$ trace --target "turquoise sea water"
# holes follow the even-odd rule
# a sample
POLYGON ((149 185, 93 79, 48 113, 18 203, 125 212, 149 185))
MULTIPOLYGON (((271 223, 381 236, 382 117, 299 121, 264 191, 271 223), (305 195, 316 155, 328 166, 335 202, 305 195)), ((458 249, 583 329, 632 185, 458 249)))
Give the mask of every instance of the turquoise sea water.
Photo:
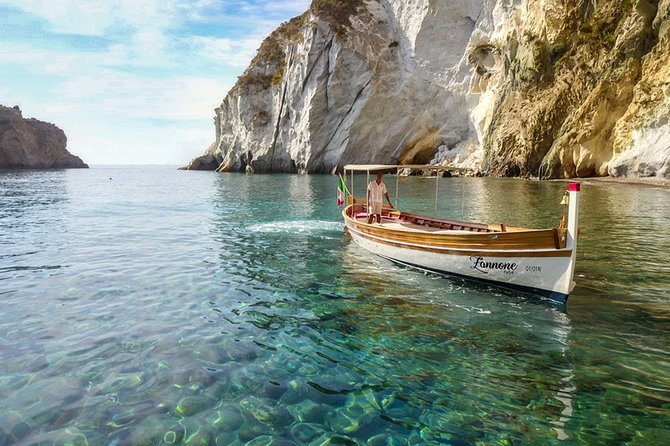
MULTIPOLYGON (((0 173, 0 444, 147 445, 151 444, 228 445, 620 445, 670 445, 670 190, 630 185, 583 185, 580 242, 575 290, 564 310, 529 297, 402 268, 362 251, 345 236, 335 200, 336 176, 248 175, 177 171, 169 167, 100 167, 87 170, 0 173)), ((440 180, 438 214, 533 227, 555 225, 560 218, 559 201, 567 183, 477 178, 440 180)), ((433 211, 434 179, 402 178, 401 207, 417 211, 433 211)), ((386 177, 392 197, 395 181, 386 177)))

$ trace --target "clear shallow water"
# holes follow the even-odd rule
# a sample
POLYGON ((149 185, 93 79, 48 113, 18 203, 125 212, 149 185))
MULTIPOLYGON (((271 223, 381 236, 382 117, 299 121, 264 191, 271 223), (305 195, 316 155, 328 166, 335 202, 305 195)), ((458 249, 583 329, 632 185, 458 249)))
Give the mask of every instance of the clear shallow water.
MULTIPOLYGON (((494 444, 670 444, 670 267, 670 190, 626 185, 583 185, 578 283, 565 311, 524 296, 408 270, 368 254, 346 239, 335 200, 336 178, 330 176, 238 175, 177 171, 162 167, 0 173, 0 444, 145 444, 292 445, 363 444, 367 445, 494 444)), ((441 179, 440 215, 532 226, 554 225, 560 218, 558 206, 565 183, 480 179, 441 179)), ((432 210, 433 179, 402 179, 404 209, 432 210)), ((386 178, 393 197, 393 179, 386 178)))

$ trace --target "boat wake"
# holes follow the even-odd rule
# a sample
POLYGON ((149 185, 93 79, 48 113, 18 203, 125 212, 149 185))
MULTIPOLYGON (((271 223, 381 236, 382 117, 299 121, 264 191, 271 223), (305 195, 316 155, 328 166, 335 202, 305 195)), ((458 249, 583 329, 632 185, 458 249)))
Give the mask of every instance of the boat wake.
POLYGON ((343 226, 342 222, 331 221, 309 220, 298 220, 294 221, 278 221, 252 225, 248 227, 249 232, 264 233, 280 233, 303 234, 317 234, 327 232, 336 232, 341 233, 343 226))

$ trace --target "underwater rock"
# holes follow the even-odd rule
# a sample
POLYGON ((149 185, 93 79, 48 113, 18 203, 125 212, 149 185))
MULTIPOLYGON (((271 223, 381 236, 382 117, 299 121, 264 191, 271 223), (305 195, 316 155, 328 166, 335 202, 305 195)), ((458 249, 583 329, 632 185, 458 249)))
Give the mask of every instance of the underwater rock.
POLYGON ((326 406, 316 403, 311 400, 307 399, 290 406, 290 411, 297 419, 306 423, 322 423, 328 410, 326 406))
POLYGON ((372 437, 368 438, 367 443, 366 441, 367 446, 403 446, 404 442, 386 433, 382 433, 384 434, 379 434, 372 437))
POLYGON ((275 400, 279 400, 284 394, 288 389, 287 385, 283 383, 274 381, 268 381, 263 385, 263 389, 261 393, 262 396, 268 398, 275 400))
POLYGON ((156 414, 146 418, 132 428, 127 442, 135 446, 147 446, 171 442, 177 444, 182 442, 186 431, 185 427, 178 422, 180 421, 166 414, 156 414))
POLYGON ((291 427, 291 434, 299 443, 304 444, 308 443, 318 437, 322 436, 325 432, 320 424, 297 423, 291 427))
POLYGON ((239 362, 255 360, 258 356, 257 352, 259 348, 252 342, 239 340, 239 341, 232 339, 228 339, 224 342, 223 347, 229 356, 235 361, 239 362))
POLYGON ((245 443, 268 433, 268 427, 260 423, 251 421, 243 424, 238 431, 238 436, 239 440, 245 443))
POLYGON ((285 439, 275 438, 274 436, 266 435, 261 435, 246 443, 245 446, 297 446, 294 442, 285 439))
POLYGON ((295 373, 300 368, 301 364, 301 362, 293 359, 289 359, 289 360, 283 362, 282 366, 283 365, 289 373, 295 373))
POLYGON ((360 428, 358 418, 351 416, 344 408, 338 408, 328 413, 328 426, 334 431, 340 433, 350 433, 355 432, 360 428))
MULTIPOLYGON (((106 422, 104 423, 107 428, 112 428, 117 429, 134 423, 140 415, 138 412, 124 406, 113 406, 104 412, 104 419, 106 422)), ((146 414, 142 415, 146 417, 146 414)))
POLYGON ((311 376, 318 376, 319 374, 319 369, 310 364, 306 363, 301 365, 298 371, 298 373, 302 376, 308 377, 311 376))
POLYGON ((341 435, 327 434, 309 443, 309 446, 333 446, 337 445, 340 446, 344 445, 349 446, 365 446, 362 442, 353 438, 341 435))
POLYGON ((235 362, 228 362, 225 364, 214 367, 205 367, 204 369, 214 382, 207 388, 207 393, 215 398, 225 399, 231 390, 232 384, 232 376, 236 373, 238 373, 241 368, 240 364, 235 362))
POLYGON ((249 441, 244 445, 247 446, 271 446, 273 442, 273 437, 269 435, 260 435, 249 441))
POLYGON ((177 405, 175 409, 176 413, 182 416, 190 416, 212 407, 216 404, 216 401, 211 398, 201 395, 195 396, 190 396, 182 398, 177 405))
POLYGON ((226 376, 221 376, 216 379, 212 385, 208 387, 207 392, 210 395, 214 398, 220 399, 224 399, 229 393, 231 387, 231 383, 230 379, 226 376))
POLYGON ((25 422, 21 414, 15 411, 8 411, 0 414, 0 444, 12 444, 17 442, 29 434, 32 428, 29 424, 25 422))
POLYGON ((379 415, 381 409, 380 405, 372 391, 368 389, 362 393, 354 394, 350 394, 345 405, 347 412, 352 416, 360 419, 365 418, 373 418, 379 415))
POLYGON ((205 361, 209 363, 218 365, 225 364, 232 360, 232 359, 228 352, 224 347, 216 345, 206 345, 198 349, 198 353, 201 358, 205 361))
POLYGON ((317 391, 311 386, 301 380, 292 380, 287 383, 288 390, 284 394, 281 399, 282 402, 288 404, 295 404, 307 399, 311 399, 314 400, 319 398, 319 392, 317 391))
POLYGON ((69 427, 61 429, 51 430, 47 432, 41 432, 27 438, 23 442, 23 444, 30 445, 41 445, 45 444, 76 446, 87 446, 95 441, 102 442, 104 438, 99 438, 93 437, 89 439, 81 430, 75 427, 69 427))
POLYGON ((188 417, 179 422, 184 426, 185 430, 184 442, 182 444, 190 446, 209 446, 213 444, 213 441, 216 436, 216 432, 212 428, 212 426, 208 425, 205 421, 194 417, 188 417))
POLYGON ((240 444, 238 439, 237 432, 223 432, 217 434, 214 441, 214 444, 219 445, 238 445, 240 444))
POLYGON ((670 444, 670 432, 668 429, 658 428, 648 428, 636 431, 636 435, 626 446, 637 446, 670 444))
POLYGON ((424 444, 425 443, 418 433, 419 432, 413 431, 408 435, 406 442, 408 446, 420 446, 424 444))
POLYGON ((313 400, 326 403, 335 406, 342 405, 346 402, 347 396, 347 392, 351 389, 352 385, 342 380, 340 377, 321 373, 316 381, 307 381, 307 385, 314 390, 311 397, 313 400))
POLYGON ((166 412, 174 411, 183 395, 183 391, 175 386, 171 386, 159 388, 157 392, 152 395, 152 402, 159 411, 166 412))
POLYGON ((259 370, 257 365, 251 365, 247 367, 240 367, 232 373, 230 378, 231 390, 233 390, 242 396, 251 394, 256 395, 262 393, 263 387, 263 382, 258 378, 261 377, 266 376, 264 370, 259 370))
POLYGON ((214 372, 210 371, 206 371, 203 367, 194 364, 187 367, 183 367, 174 371, 172 377, 172 382, 178 386, 187 387, 196 390, 201 390, 210 386, 215 382, 214 372))
POLYGON ((55 428, 64 426, 81 413, 82 409, 80 405, 74 403, 82 400, 86 392, 86 385, 83 380, 73 377, 63 376, 46 379, 32 383, 5 399, 2 403, 8 407, 22 407, 22 418, 29 424, 37 425, 48 424, 55 428))
POLYGON ((214 411, 208 418, 209 423, 219 431, 230 432, 240 428, 244 421, 241 413, 238 407, 232 404, 222 406, 214 411))
POLYGON ((280 429, 289 425, 293 420, 293 418, 287 409, 273 400, 251 396, 244 399, 240 402, 240 408, 245 416, 258 422, 276 429, 280 429))

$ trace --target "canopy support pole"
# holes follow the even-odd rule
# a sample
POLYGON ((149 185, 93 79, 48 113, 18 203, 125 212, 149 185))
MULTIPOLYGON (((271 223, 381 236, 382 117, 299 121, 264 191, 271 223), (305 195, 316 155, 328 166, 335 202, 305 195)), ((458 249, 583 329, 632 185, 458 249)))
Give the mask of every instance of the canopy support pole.
POLYGON ((436 173, 437 177, 436 178, 435 199, 434 207, 435 215, 437 215, 438 201, 439 180, 440 175, 439 174, 439 169, 436 173))
POLYGON ((370 204, 368 200, 368 189, 367 191, 368 186, 370 183, 370 171, 368 170, 366 170, 366 183, 365 187, 366 205, 366 210, 368 213, 369 216, 370 214, 370 204))
POLYGON ((396 172, 396 177, 395 196, 395 207, 397 210, 398 206, 398 200, 399 182, 399 175, 397 171, 396 172))

